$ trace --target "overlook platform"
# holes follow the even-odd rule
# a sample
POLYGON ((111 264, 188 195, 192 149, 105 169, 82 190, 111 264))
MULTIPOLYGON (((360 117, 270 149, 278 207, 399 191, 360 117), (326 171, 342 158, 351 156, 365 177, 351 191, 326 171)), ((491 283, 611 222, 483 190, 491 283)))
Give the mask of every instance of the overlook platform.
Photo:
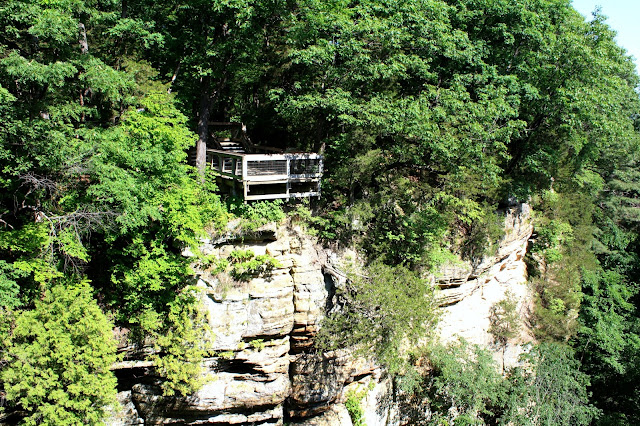
POLYGON ((321 155, 309 153, 257 154, 238 153, 212 149, 207 149, 207 164, 220 175, 226 185, 237 191, 236 185, 240 187, 245 200, 260 200, 298 198, 320 196, 320 184, 323 168, 321 155))
POLYGON ((245 201, 298 198, 320 196, 320 183, 323 171, 323 156, 315 153, 285 152, 276 148, 253 145, 246 135, 244 126, 240 123, 209 123, 210 128, 226 130, 230 130, 230 135, 221 136, 212 131, 208 145, 217 147, 217 149, 207 149, 207 165, 218 173, 221 186, 229 188, 232 193, 243 196, 245 201))

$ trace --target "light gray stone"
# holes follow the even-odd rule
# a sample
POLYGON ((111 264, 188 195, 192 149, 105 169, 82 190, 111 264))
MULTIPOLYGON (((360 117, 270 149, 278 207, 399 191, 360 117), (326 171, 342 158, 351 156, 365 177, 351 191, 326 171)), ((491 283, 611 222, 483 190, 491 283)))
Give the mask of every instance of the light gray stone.
MULTIPOLYGON (((267 254, 275 258, 280 265, 269 274, 252 277, 246 282, 236 281, 225 275, 212 276, 208 271, 200 271, 198 283, 204 308, 208 311, 209 325, 215 337, 213 345, 217 355, 202 362, 209 380, 196 394, 185 397, 162 397, 151 367, 136 361, 144 360, 142 351, 132 349, 126 366, 145 365, 151 376, 120 395, 122 410, 108 418, 108 425, 161 424, 206 425, 246 425, 254 423, 282 424, 285 413, 296 421, 291 425, 352 425, 344 403, 348 389, 359 387, 367 390, 362 402, 368 426, 396 425, 400 416, 388 397, 392 391, 391 382, 375 364, 346 350, 321 353, 305 350, 312 345, 325 311, 333 280, 325 281, 325 273, 330 274, 338 283, 345 279, 334 265, 359 264, 358 253, 346 251, 340 255, 320 249, 313 238, 305 235, 297 224, 278 227, 269 225, 241 241, 236 224, 230 227, 226 236, 204 241, 202 250, 225 258, 234 250, 252 250, 256 255, 267 254)), ((523 261, 532 228, 528 205, 519 205, 504 213, 506 233, 495 253, 476 262, 453 262, 426 279, 441 288, 439 295, 444 314, 438 331, 444 340, 462 336, 475 343, 489 345, 488 310, 509 289, 517 295, 520 309, 526 310, 530 296, 522 283, 526 278, 526 268, 523 261)), ((513 344, 506 351, 507 359, 515 359, 519 353, 513 344)))
POLYGON ((125 391, 117 393, 116 397, 118 405, 114 407, 107 407, 108 416, 105 420, 105 426, 127 426, 140 425, 144 424, 144 420, 140 417, 131 397, 131 391, 125 391))
POLYGON ((352 426, 353 424, 345 404, 334 404, 326 411, 313 417, 296 422, 291 422, 290 426, 352 426))

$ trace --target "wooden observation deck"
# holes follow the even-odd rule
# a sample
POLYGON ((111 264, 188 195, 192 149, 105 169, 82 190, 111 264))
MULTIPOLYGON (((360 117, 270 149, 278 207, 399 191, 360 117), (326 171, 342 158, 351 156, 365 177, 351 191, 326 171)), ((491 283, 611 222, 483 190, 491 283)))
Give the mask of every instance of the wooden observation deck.
POLYGON ((323 156, 315 153, 285 152, 276 148, 253 145, 247 136, 244 126, 240 123, 209 123, 211 134, 208 146, 215 146, 215 149, 207 149, 207 164, 218 173, 220 184, 230 188, 232 193, 243 196, 245 200, 262 200, 298 198, 320 196, 320 182, 323 171, 323 156), (229 134, 227 136, 220 136, 221 130, 229 134))

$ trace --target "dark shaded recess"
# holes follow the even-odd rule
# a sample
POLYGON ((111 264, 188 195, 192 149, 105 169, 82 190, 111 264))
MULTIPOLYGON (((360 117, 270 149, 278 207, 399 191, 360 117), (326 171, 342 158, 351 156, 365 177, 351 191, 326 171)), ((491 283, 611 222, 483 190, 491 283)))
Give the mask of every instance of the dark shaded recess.
POLYGON ((274 183, 272 184, 253 184, 249 185, 248 195, 258 195, 277 194, 281 194, 286 192, 286 183, 274 183))
POLYGON ((263 372, 256 369, 256 365, 245 361, 232 359, 233 360, 226 360, 220 358, 217 363, 216 370, 218 372, 224 372, 236 374, 247 375, 256 375, 265 377, 269 376, 263 372))
POLYGON ((0 414, 0 425, 12 426, 21 424, 23 420, 28 414, 27 412, 14 409, 13 407, 4 407, 10 410, 0 414))
POLYGON ((324 273, 324 279, 325 289, 327 290, 328 294, 325 307, 325 312, 329 312, 333 309, 334 305, 334 299, 336 292, 334 279, 329 273, 324 273))
POLYGON ((131 368, 114 370, 113 372, 117 380, 117 392, 130 391, 135 384, 151 385, 158 385, 158 377, 153 374, 152 369, 145 367, 141 367, 137 368, 131 368))
POLYGON ((288 422, 299 422, 309 418, 310 417, 321 414, 329 409, 330 405, 336 401, 327 402, 316 404, 308 404, 303 406, 299 406, 290 403, 288 398, 285 403, 284 418, 285 425, 288 422), (307 412, 310 414, 307 416, 290 416, 291 409, 307 412))

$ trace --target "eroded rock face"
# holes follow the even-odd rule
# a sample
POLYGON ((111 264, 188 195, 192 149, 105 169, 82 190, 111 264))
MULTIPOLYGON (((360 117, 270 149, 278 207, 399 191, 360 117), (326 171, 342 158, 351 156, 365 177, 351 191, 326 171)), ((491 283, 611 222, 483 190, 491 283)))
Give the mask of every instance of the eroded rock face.
POLYGON ((515 280, 522 282, 526 281, 526 267, 523 261, 529 239, 533 231, 530 208, 527 204, 521 204, 504 212, 504 225, 505 233, 503 238, 498 245, 494 254, 485 256, 473 265, 470 261, 460 261, 441 266, 435 276, 435 281, 441 290, 439 297, 441 306, 451 305, 461 301, 494 279, 502 282, 515 280))
MULTIPOLYGON (((278 268, 241 282, 223 274, 213 275, 205 270, 200 273, 198 283, 203 304, 209 314, 209 325, 215 337, 212 349, 219 355, 203 362, 209 380, 196 394, 183 398, 162 396, 158 381, 149 378, 139 383, 133 383, 130 389, 122 393, 122 412, 114 414, 109 421, 114 425, 145 424, 183 424, 187 425, 222 424, 283 424, 285 401, 292 396, 291 361, 298 359, 297 355, 312 344, 311 340, 324 313, 331 282, 326 282, 322 271, 323 256, 314 241, 298 229, 291 227, 268 227, 262 234, 258 231, 249 242, 233 241, 231 237, 203 242, 202 250, 219 258, 227 257, 235 249, 250 250, 256 255, 270 255, 276 259, 278 268)), ((330 393, 330 399, 335 399, 340 389, 330 393)), ((129 360, 131 366, 141 365, 129 360)))
POLYGON ((292 426, 352 426, 353 424, 347 409, 344 404, 337 403, 332 405, 324 412, 316 416, 306 419, 289 423, 292 426))
MULTIPOLYGON (((283 424, 285 417, 291 425, 352 425, 344 404, 349 390, 364 390, 361 404, 365 412, 365 422, 370 426, 395 424, 397 415, 391 402, 392 382, 379 367, 345 350, 319 353, 311 349, 314 337, 334 293, 333 280, 329 277, 334 257, 321 249, 313 239, 289 224, 285 227, 268 226, 251 241, 236 241, 230 236, 203 242, 202 250, 217 257, 226 258, 234 249, 251 250, 257 255, 268 254, 276 258, 279 266, 266 275, 256 276, 245 282, 238 282, 227 276, 201 271, 198 284, 202 292, 202 301, 209 313, 209 324, 215 336, 214 349, 219 356, 203 361, 210 380, 197 394, 182 398, 162 398, 158 381, 149 365, 135 361, 135 353, 127 358, 132 373, 121 385, 122 391, 119 395, 123 409, 108 420, 108 425, 167 424, 194 425, 251 425, 283 424)), ((523 300, 527 289, 520 283, 527 277, 523 259, 531 229, 528 206, 522 205, 505 213, 506 235, 494 255, 486 257, 474 265, 462 262, 445 266, 432 280, 441 288, 441 303, 446 314, 440 325, 440 334, 447 339, 460 335, 475 343, 490 344, 487 332, 489 305, 502 298, 507 287, 523 300)))
POLYGON ((352 383, 360 378, 372 376, 380 377, 380 369, 374 364, 362 358, 354 357, 348 349, 323 353, 300 354, 292 365, 291 372, 292 387, 290 397, 289 414, 296 418, 312 416, 324 411, 334 402, 340 399, 343 395, 345 385, 352 383))
MULTIPOLYGON (((492 337, 487 331, 489 327, 489 315, 491 306, 504 298, 509 292, 517 302, 521 318, 527 318, 530 305, 531 295, 526 283, 527 279, 526 265, 524 259, 529 239, 533 231, 530 208, 527 204, 522 204, 505 212, 504 217, 505 235, 494 255, 485 257, 475 267, 467 263, 455 269, 445 270, 445 274, 437 280, 442 289, 440 295, 444 313, 439 325, 439 334, 445 342, 461 337, 472 343, 496 350, 494 356, 498 362, 502 364, 502 352, 492 347, 492 337), (460 282, 455 286, 451 286, 450 282, 460 282)), ((520 344, 531 341, 532 338, 524 321, 521 324, 521 335, 508 346, 505 353, 505 366, 514 366, 521 351, 520 344)))
POLYGON ((144 425, 144 419, 140 418, 136 407, 132 399, 132 394, 131 390, 119 392, 116 397, 119 405, 118 410, 112 409, 109 413, 109 417, 106 419, 105 426, 123 426, 144 425))

